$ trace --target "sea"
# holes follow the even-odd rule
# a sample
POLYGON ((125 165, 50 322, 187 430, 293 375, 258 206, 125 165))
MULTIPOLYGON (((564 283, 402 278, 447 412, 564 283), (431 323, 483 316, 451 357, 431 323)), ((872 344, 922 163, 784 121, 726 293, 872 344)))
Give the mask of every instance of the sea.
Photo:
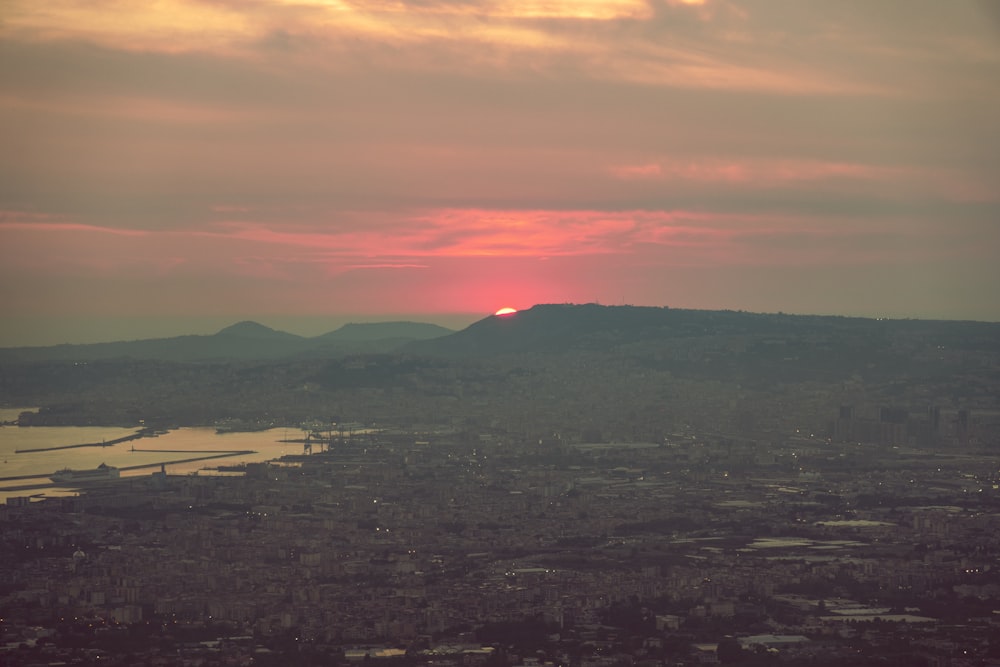
MULTIPOLYGON (((48 486, 50 474, 62 469, 94 469, 102 463, 120 468, 122 477, 147 476, 160 470, 161 463, 169 475, 218 474, 217 467, 272 460, 287 454, 303 454, 303 444, 282 441, 304 437, 302 430, 281 428, 253 432, 217 433, 214 428, 177 428, 154 437, 146 437, 112 445, 61 449, 50 449, 70 445, 107 442, 135 433, 137 428, 38 426, 23 427, 9 425, 0 427, 0 503, 6 503, 8 498, 29 496, 33 499, 77 494, 78 488, 48 486), (252 451, 234 456, 231 452, 252 451), (148 466, 134 469, 124 469, 134 466, 148 466)), ((0 412, 0 423, 16 420, 19 414, 33 408, 2 408, 0 412)))

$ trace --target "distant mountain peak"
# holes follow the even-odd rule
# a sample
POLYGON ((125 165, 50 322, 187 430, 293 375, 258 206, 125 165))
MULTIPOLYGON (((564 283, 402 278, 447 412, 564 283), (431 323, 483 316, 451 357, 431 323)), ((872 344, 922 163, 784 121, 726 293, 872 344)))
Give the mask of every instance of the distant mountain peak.
POLYGON ((243 338, 268 339, 286 339, 299 338, 299 336, 285 332, 279 331, 253 321, 242 321, 229 326, 219 331, 215 336, 237 336, 243 338))

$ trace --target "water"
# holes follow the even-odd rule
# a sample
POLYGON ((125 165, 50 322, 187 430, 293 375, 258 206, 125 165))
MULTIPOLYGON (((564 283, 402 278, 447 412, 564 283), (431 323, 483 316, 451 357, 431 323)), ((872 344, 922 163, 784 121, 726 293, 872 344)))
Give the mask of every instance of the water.
MULTIPOLYGON (((7 497, 40 494, 47 496, 65 495, 65 490, 47 488, 15 491, 11 487, 47 483, 49 474, 64 468, 93 469, 102 463, 121 468, 132 466, 165 463, 167 474, 209 473, 215 466, 272 460, 287 454, 302 454, 303 444, 281 442, 282 439, 303 437, 298 429, 275 429, 257 432, 217 434, 213 428, 180 428, 153 438, 144 438, 104 447, 88 447, 38 452, 16 453, 16 450, 33 449, 107 441, 134 433, 136 429, 109 427, 28 427, 0 426, 0 478, 33 475, 35 479, 0 481, 0 502, 5 502, 7 497), (255 453, 182 463, 171 462, 210 455, 222 450, 230 451, 251 450, 255 453)), ((156 466, 131 470, 122 470, 121 477, 149 475, 160 468, 156 466)), ((4 415, 11 411, 0 410, 0 420, 15 418, 20 410, 15 411, 12 417, 4 415)))
POLYGON ((37 411, 37 408, 0 408, 0 422, 12 421, 17 419, 21 412, 28 411, 33 412, 37 411))

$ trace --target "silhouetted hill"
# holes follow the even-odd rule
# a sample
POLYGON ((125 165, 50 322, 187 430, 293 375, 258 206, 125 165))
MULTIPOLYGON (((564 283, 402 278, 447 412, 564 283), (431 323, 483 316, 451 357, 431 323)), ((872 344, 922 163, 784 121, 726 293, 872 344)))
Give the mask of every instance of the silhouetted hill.
POLYGON ((963 369, 971 369, 1000 354, 1000 324, 977 322, 898 320, 694 310, 649 307, 558 304, 537 306, 512 315, 487 317, 450 336, 411 343, 400 349, 408 353, 456 360, 488 359, 506 355, 564 357, 575 354, 612 355, 647 368, 668 371, 678 376, 738 381, 752 384, 816 380, 835 381, 854 376, 869 378, 909 378, 952 375, 959 377, 963 369))
POLYGON ((215 334, 216 337, 234 337, 252 339, 278 341, 301 341, 305 338, 287 332, 279 331, 253 321, 243 321, 224 328, 215 334))
POLYGON ((794 356, 800 348, 812 346, 830 350, 847 347, 856 352, 888 346, 897 351, 918 340, 936 340, 938 345, 996 350, 1000 347, 1000 324, 976 322, 908 320, 882 320, 848 317, 750 313, 739 311, 711 311, 632 306, 604 306, 596 304, 543 304, 509 315, 487 317, 452 335, 408 344, 402 349, 410 353, 457 358, 486 358, 504 354, 565 353, 577 350, 604 352, 673 343, 689 357, 701 355, 691 350, 717 346, 729 352, 751 357, 773 357, 776 349, 785 357, 794 356))
MULTIPOLYGON (((772 316, 726 311, 705 311, 633 306, 604 306, 596 304, 543 304, 509 315, 487 317, 454 334, 438 339, 408 344, 404 349, 409 352, 454 357, 483 357, 511 353, 563 352, 576 349, 609 350, 630 342, 668 337, 714 335, 744 333, 749 330, 776 330, 784 326, 772 316)), ((808 318, 797 316, 800 322, 808 318)), ((783 320, 793 316, 780 316, 783 320)))
POLYGON ((566 350, 588 337, 601 332, 616 332, 633 337, 661 318, 665 309, 642 307, 609 307, 592 304, 577 305, 569 304, 544 304, 509 315, 490 316, 476 322, 463 330, 439 339, 411 343, 403 348, 407 352, 452 357, 485 357, 511 353, 529 353, 566 350))
POLYGON ((187 335, 174 337, 78 345, 69 344, 43 347, 24 347, 0 349, 0 363, 52 361, 90 361, 116 359, 154 360, 178 362, 241 360, 271 360, 316 357, 322 358, 337 357, 353 354, 390 352, 410 341, 451 333, 449 329, 430 324, 406 322, 347 325, 341 329, 318 337, 308 338, 277 330, 252 321, 243 321, 227 327, 212 335, 187 335))
MULTIPOLYGON (((208 425, 222 418, 281 425, 337 415, 363 423, 467 423, 483 429, 499 423, 574 434, 589 441, 596 429, 631 438, 643 438, 695 424, 719 432, 791 428, 823 433, 841 405, 927 409, 994 411, 1000 383, 1000 323, 890 320, 581 304, 539 306, 508 316, 489 316, 454 334, 400 345, 400 339, 336 340, 337 336, 350 338, 367 327, 348 327, 340 334, 302 339, 245 323, 211 336, 190 336, 125 343, 0 351, 22 355, 0 369, 0 404, 43 406, 33 424, 122 424, 149 423, 208 425)), ((977 437, 992 443, 1000 430, 977 426, 977 437)), ((371 335, 391 335, 393 327, 375 327, 371 335)))

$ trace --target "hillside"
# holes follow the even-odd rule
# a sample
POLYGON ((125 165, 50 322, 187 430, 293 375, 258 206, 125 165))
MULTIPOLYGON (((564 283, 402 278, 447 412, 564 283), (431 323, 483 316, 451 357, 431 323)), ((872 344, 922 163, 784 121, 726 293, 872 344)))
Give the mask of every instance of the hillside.
POLYGON ((977 437, 992 442, 1000 437, 989 415, 1000 414, 1000 324, 804 316, 640 307, 635 306, 539 305, 509 316, 484 318, 463 330, 428 340, 377 338, 401 333, 395 322, 371 327, 352 326, 307 340, 244 323, 212 335, 44 351, 67 356, 1 364, 0 405, 43 407, 33 424, 121 424, 148 423, 206 425, 225 418, 282 426, 330 416, 363 423, 421 423, 497 425, 535 432, 589 433, 596 428, 628 438, 647 438, 693 426, 731 433, 805 428, 823 433, 841 405, 857 405, 859 411, 893 407, 924 415, 931 405, 950 415, 964 409, 982 417, 977 437), (85 353, 95 355, 91 363, 66 360, 85 353), (143 351, 161 358, 141 358, 143 351))
POLYGON ((854 367, 886 366, 889 372, 902 372, 921 363, 956 368, 980 355, 1000 355, 1000 323, 909 320, 883 320, 829 316, 814 316, 623 306, 548 304, 504 316, 490 316, 448 336, 410 343, 400 349, 406 353, 456 359, 485 359, 505 355, 568 355, 581 352, 626 354, 682 368, 693 362, 714 367, 725 361, 760 370, 774 364, 794 366, 806 372, 821 365, 841 373, 854 367))

